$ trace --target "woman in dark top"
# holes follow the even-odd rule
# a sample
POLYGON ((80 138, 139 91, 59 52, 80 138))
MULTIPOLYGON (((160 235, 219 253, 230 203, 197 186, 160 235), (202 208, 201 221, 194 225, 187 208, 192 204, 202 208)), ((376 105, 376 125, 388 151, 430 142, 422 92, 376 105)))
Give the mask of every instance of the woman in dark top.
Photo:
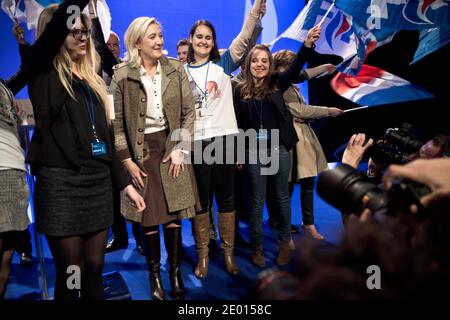
MULTIPOLYGON (((312 46, 320 35, 320 25, 310 30, 304 44, 300 49, 295 60, 284 73, 275 73, 271 54, 269 48, 263 45, 257 45, 249 53, 245 61, 243 72, 243 80, 235 86, 234 95, 234 105, 239 128, 245 131, 251 129, 254 133, 245 149, 245 171, 249 184, 249 218, 250 236, 253 249, 252 262, 260 267, 265 267, 265 261, 263 248, 262 217, 267 184, 272 184, 274 191, 274 205, 277 209, 277 222, 279 249, 277 260, 277 265, 286 265, 289 261, 289 241, 291 237, 291 211, 288 184, 290 165, 290 156, 289 151, 294 147, 298 140, 290 113, 284 103, 283 94, 292 84, 307 80, 308 76, 302 69, 305 62, 313 51, 312 46)), ((250 131, 246 131, 246 136, 251 136, 250 131)))
POLYGON ((139 211, 145 209, 145 203, 133 186, 123 167, 115 157, 114 144, 109 114, 109 106, 104 83, 97 73, 99 60, 90 37, 90 20, 84 15, 76 17, 67 13, 68 6, 75 5, 81 10, 88 4, 88 0, 66 0, 58 6, 45 9, 39 19, 46 27, 35 43, 26 50, 22 67, 27 77, 28 91, 33 106, 36 126, 27 157, 36 180, 34 195, 36 225, 39 232, 46 235, 56 266, 55 299, 103 299, 102 273, 107 232, 112 222, 112 180, 123 189, 139 211), (81 277, 80 281, 66 281, 77 272, 81 277), (67 283, 72 283, 74 288, 68 288, 67 283))

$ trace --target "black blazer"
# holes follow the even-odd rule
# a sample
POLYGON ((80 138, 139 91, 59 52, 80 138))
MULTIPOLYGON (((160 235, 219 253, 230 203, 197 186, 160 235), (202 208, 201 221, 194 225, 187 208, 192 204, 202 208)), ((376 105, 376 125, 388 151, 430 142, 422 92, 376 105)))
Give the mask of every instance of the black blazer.
MULTIPOLYGON (((32 140, 27 155, 26 161, 32 165, 33 174, 37 166, 50 166, 76 169, 80 167, 80 161, 77 150, 77 143, 72 130, 70 118, 66 107, 66 103, 70 97, 60 80, 57 72, 53 65, 53 60, 63 44, 70 30, 67 27, 66 22, 70 16, 67 12, 67 8, 72 5, 76 5, 82 10, 88 4, 89 0, 66 0, 61 3, 39 39, 25 51, 23 62, 23 71, 26 75, 27 79, 29 96, 33 106, 35 121, 35 128, 32 140)), ((114 148, 113 131, 111 125, 111 140, 107 142, 109 152, 109 158, 112 159, 111 168, 117 187, 122 188, 130 183, 129 177, 119 160, 115 156, 114 148)))
MULTIPOLYGON (((293 125, 293 119, 284 101, 283 94, 293 83, 299 83, 308 80, 308 76, 302 69, 304 65, 310 58, 313 53, 313 49, 302 46, 299 50, 295 59, 285 72, 281 73, 277 73, 273 75, 270 81, 275 84, 278 89, 272 94, 263 98, 270 100, 275 106, 276 119, 280 133, 280 138, 281 142, 289 152, 294 147, 299 140, 293 125)), ((242 99, 238 81, 233 81, 233 99, 238 126, 241 129, 246 130, 251 127, 251 122, 253 109, 250 101, 242 99)))

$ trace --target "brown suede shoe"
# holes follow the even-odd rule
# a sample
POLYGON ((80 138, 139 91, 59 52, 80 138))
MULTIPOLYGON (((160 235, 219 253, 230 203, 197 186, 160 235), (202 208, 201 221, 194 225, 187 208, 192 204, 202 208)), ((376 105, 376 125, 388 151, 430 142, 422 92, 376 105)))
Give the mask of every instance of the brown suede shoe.
POLYGON ((255 249, 254 250, 252 256, 252 263, 253 263, 259 267, 261 268, 265 267, 265 260, 263 248, 264 247, 260 246, 255 249))
POLYGON ((284 242, 286 243, 281 243, 279 246, 279 253, 277 258, 276 261, 279 266, 283 266, 288 264, 290 260, 290 254, 291 250, 290 249, 289 242, 284 242))

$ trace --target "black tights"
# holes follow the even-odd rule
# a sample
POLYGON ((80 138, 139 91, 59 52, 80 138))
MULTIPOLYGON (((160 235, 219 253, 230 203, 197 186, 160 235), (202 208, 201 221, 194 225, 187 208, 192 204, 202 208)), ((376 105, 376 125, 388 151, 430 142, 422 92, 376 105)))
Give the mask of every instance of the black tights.
POLYGON ((47 241, 53 256, 56 268, 56 280, 54 296, 54 300, 75 300, 79 299, 88 300, 104 300, 104 291, 102 283, 102 273, 103 269, 106 244, 108 236, 108 229, 104 229, 99 231, 79 236, 59 237, 47 236, 47 241), (67 284, 73 283, 70 278, 75 273, 67 271, 69 266, 77 266, 81 272, 81 288, 70 289, 67 284))
POLYGON ((6 232, 0 234, 0 300, 3 300, 4 294, 6 290, 6 287, 10 273, 10 267, 13 254, 14 251, 12 245, 14 241, 14 232, 6 232))
MULTIPOLYGON (((303 225, 314 225, 314 187, 315 177, 309 177, 300 179, 300 199, 302 214, 302 219, 303 225)), ((294 191, 295 185, 295 181, 294 183, 290 182, 289 187, 290 196, 291 198, 294 191)))

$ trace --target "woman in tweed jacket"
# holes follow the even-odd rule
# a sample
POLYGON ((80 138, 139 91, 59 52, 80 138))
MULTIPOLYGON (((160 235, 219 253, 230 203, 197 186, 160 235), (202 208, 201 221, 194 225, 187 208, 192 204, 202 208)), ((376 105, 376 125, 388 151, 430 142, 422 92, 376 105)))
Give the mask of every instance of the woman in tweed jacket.
POLYGON ((159 301, 166 298, 160 275, 160 244, 159 225, 164 225, 164 236, 170 269, 170 280, 172 288, 172 294, 175 299, 184 299, 185 293, 180 270, 181 248, 181 219, 194 217, 198 200, 197 189, 192 166, 184 163, 185 158, 189 155, 190 142, 195 118, 194 103, 187 76, 180 61, 165 57, 162 52, 164 43, 160 24, 155 18, 141 17, 134 20, 129 26, 125 35, 125 43, 127 50, 125 62, 116 67, 111 87, 114 96, 115 114, 114 128, 115 132, 115 144, 118 156, 131 176, 133 183, 145 197, 146 209, 143 214, 137 213, 134 207, 130 205, 126 199, 122 199, 122 213, 129 220, 141 223, 143 230, 143 243, 150 274, 151 297, 159 301))

